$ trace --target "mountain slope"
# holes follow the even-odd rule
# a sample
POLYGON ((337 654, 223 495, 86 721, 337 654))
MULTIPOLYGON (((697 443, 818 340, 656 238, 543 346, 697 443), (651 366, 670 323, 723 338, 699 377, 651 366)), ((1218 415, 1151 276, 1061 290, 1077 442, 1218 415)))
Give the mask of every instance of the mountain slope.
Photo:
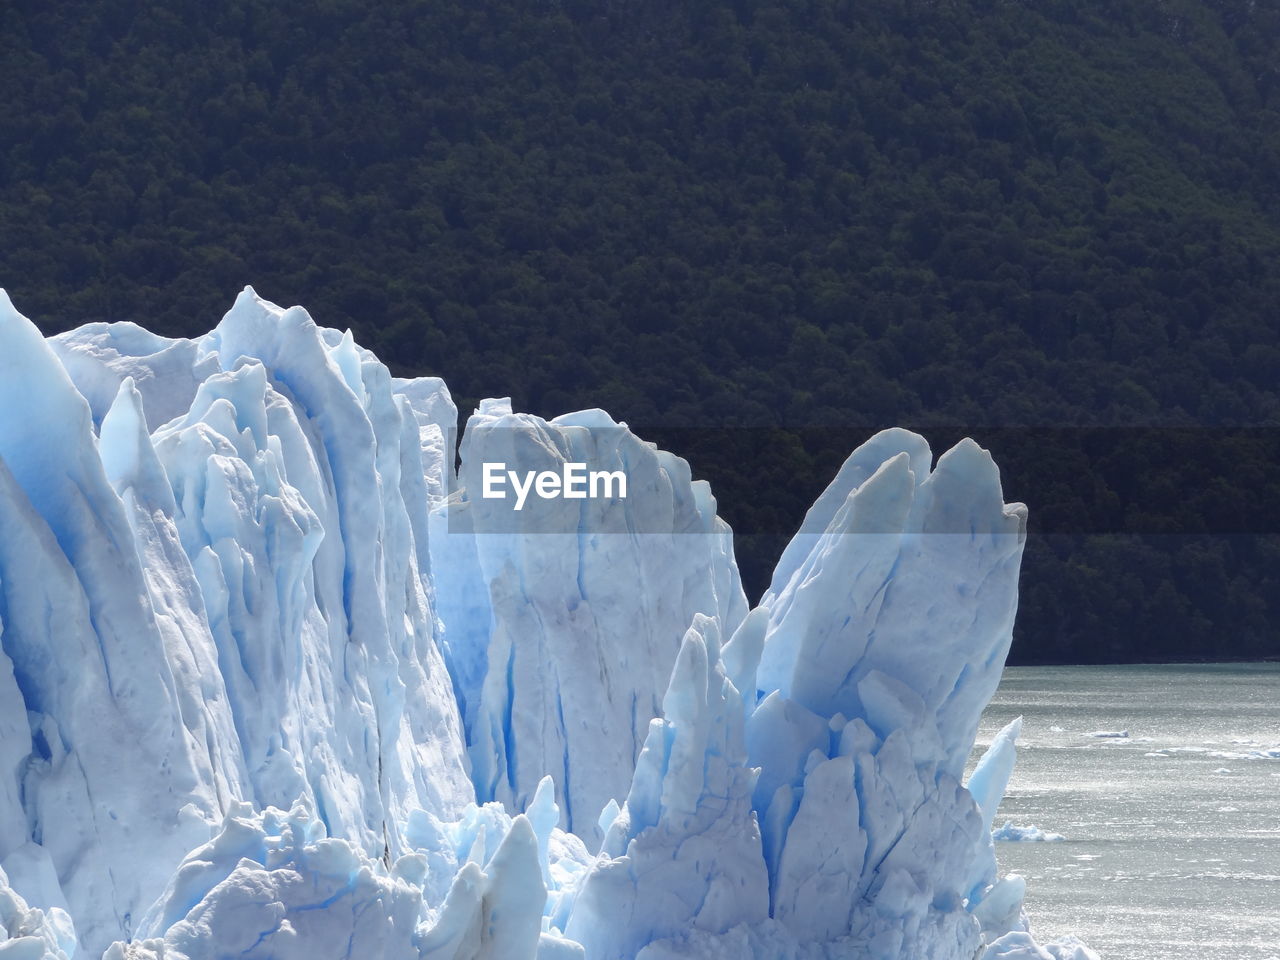
MULTIPOLYGON (((525 3, 299 5, 243 0, 222 5, 8 4, 0 19, 14 53, 4 58, 0 224, 15 241, 0 251, 0 276, 50 333, 96 319, 143 318, 162 334, 196 334, 246 278, 278 300, 307 302, 406 374, 447 370, 464 405, 498 391, 544 417, 594 405, 643 427, 861 429, 861 438, 898 422, 999 443, 1011 484, 1044 518, 1090 511, 1088 523, 1051 522, 1046 531, 1083 536, 1030 545, 1021 655, 1065 659, 1274 655, 1276 534, 1257 507, 1224 522, 1186 489, 1212 487, 1218 502, 1274 504, 1280 489, 1273 444, 1280 362, 1274 307, 1280 293, 1280 24, 1272 7, 1235 0, 1123 1, 1092 12, 1071 4, 865 2, 525 3), (1265 426, 1268 432, 1204 460, 1167 485, 1223 426, 1265 426), (1110 427, 1206 430, 1177 451, 1158 429, 1141 440, 1110 427), (1018 428, 1106 428, 1101 433, 1018 436, 1018 428), (1108 508, 1115 497, 1144 503, 1141 519, 1108 508), (1049 488, 1035 464, 1062 464, 1049 488)), ((764 590, 774 557, 849 446, 843 437, 805 450, 812 438, 789 438, 771 469, 800 479, 733 499, 727 517, 736 532, 748 592, 764 590)), ((718 489, 755 480, 749 451, 767 444, 714 437, 681 448, 718 489)))

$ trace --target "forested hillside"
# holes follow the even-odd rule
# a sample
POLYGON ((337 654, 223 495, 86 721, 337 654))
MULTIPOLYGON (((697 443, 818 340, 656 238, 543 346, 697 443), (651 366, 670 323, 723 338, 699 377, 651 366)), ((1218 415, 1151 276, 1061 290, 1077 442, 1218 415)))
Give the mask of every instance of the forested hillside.
POLYGON ((1026 500, 1033 516, 1014 660, 1108 660, 1280 655, 1280 6, 1248 0, 1007 0, 465 0, 171 2, 11 0, 0 7, 0 286, 50 333, 93 320, 137 320, 168 336, 206 331, 246 282, 276 302, 305 304, 324 325, 346 327, 400 371, 445 375, 464 410, 481 396, 511 393, 516 407, 547 415, 598 405, 688 457, 742 537, 738 550, 750 591, 762 590, 777 549, 849 447, 879 427, 902 422, 941 444, 967 433, 991 448, 1004 469, 1006 498, 1026 500))

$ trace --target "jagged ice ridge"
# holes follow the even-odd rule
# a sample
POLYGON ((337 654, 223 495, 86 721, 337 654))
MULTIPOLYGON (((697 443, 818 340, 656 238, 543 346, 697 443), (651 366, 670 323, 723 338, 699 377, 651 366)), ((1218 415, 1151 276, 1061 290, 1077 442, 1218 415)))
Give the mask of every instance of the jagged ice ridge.
POLYGON ((680 458, 645 443, 597 409, 544 421, 489 399, 469 418, 454 471, 455 406, 440 379, 396 380, 372 354, 295 307, 283 311, 246 289, 213 332, 194 340, 166 340, 130 323, 92 324, 46 341, 0 290, 0 960, 340 960, 677 960, 948 960, 1093 957, 1074 940, 1039 946, 1028 932, 1021 877, 998 875, 990 829, 1014 762, 1017 722, 998 737, 965 786, 960 781, 982 709, 996 688, 1011 636, 1027 514, 1003 502, 995 463, 969 440, 936 459, 919 435, 888 429, 854 451, 785 552, 762 604, 749 610, 713 495, 680 458), (556 530, 496 525, 494 504, 474 495, 488 461, 548 470, 572 460, 628 474, 628 497, 556 503, 556 530))

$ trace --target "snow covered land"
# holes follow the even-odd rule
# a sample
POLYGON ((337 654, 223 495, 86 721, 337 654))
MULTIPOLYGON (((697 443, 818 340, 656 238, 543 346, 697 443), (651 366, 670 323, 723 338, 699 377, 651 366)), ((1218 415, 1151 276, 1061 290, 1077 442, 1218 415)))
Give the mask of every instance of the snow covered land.
POLYGON ((680 458, 644 443, 597 410, 542 421, 491 399, 469 418, 456 472, 451 438, 457 411, 440 379, 396 380, 374 356, 296 307, 282 310, 246 290, 214 331, 197 340, 166 340, 132 324, 96 324, 47 340, 0 295, 0 960, 367 960, 1032 960, 1086 960, 1094 955, 1074 941, 1037 945, 1028 930, 1021 877, 998 875, 990 828, 1015 760, 1016 721, 998 737, 965 786, 960 782, 982 710, 996 688, 1012 633, 1026 512, 1003 502, 997 469, 986 451, 966 440, 935 460, 921 436, 886 430, 853 452, 782 557, 761 606, 749 610, 716 501, 680 458), (486 463, 555 471, 569 460, 628 475, 628 497, 554 502, 562 527, 494 527, 492 503, 474 495, 486 463))

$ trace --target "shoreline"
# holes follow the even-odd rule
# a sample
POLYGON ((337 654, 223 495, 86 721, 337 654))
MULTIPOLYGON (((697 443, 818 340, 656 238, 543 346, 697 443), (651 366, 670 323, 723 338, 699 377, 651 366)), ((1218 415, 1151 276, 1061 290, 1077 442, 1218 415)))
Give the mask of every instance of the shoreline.
POLYGON ((1102 662, 1054 661, 1007 663, 1004 668, 1041 667, 1120 667, 1145 666, 1194 666, 1264 664, 1280 664, 1280 655, 1268 657, 1226 658, 1201 658, 1159 659, 1132 661, 1102 662))

